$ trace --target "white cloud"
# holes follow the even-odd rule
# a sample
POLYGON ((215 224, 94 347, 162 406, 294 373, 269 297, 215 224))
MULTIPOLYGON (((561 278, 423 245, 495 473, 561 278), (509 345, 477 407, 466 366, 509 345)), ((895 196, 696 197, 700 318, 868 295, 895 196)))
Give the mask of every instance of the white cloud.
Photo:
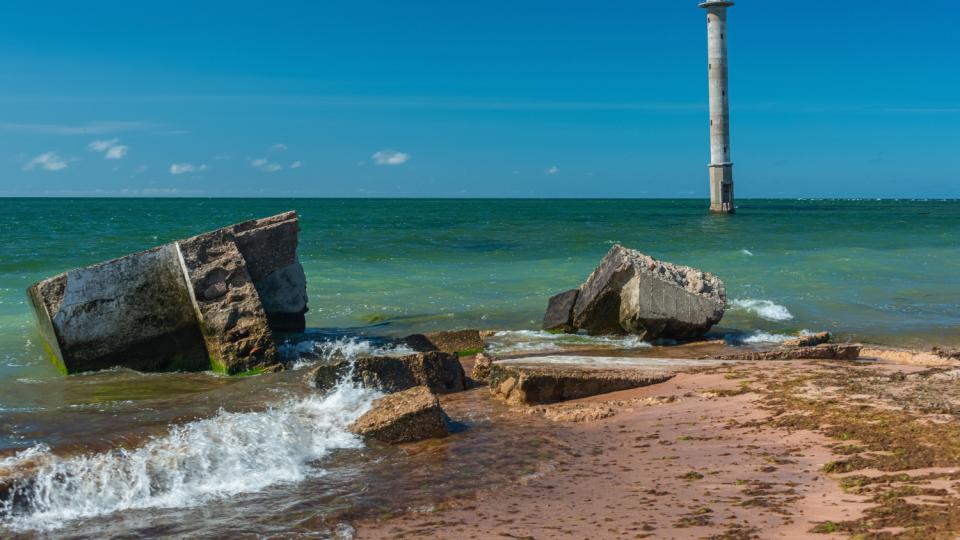
POLYGON ((87 145, 87 150, 94 152, 99 152, 104 153, 104 158, 110 160, 119 160, 126 156, 128 150, 128 146, 119 144, 119 139, 117 138, 106 140, 97 140, 93 141, 87 145))
POLYGON ((110 148, 106 151, 105 155, 105 159, 111 160, 115 160, 122 159, 127 153, 128 147, 125 145, 118 145, 110 148))
POLYGON ((277 163, 269 162, 267 158, 258 158, 250 160, 251 166, 260 170, 263 172, 272 173, 277 172, 283 169, 283 166, 277 163))
POLYGON ((272 145, 269 150, 273 152, 282 152, 287 150, 288 149, 287 145, 281 143, 277 143, 277 144, 272 145))
POLYGON ((409 154, 392 150, 383 150, 377 152, 372 155, 372 158, 377 165, 401 165, 407 162, 410 158, 409 154))
POLYGON ((105 140, 95 140, 88 144, 87 149, 91 151, 100 152, 104 152, 108 150, 119 142, 118 137, 113 139, 105 140))
POLYGON ((196 172, 201 172, 206 170, 207 166, 203 164, 197 166, 193 164, 189 163, 180 163, 178 164, 171 164, 169 170, 170 174, 177 175, 196 172))
POLYGON ((94 122, 83 125, 27 124, 0 122, 0 131, 16 132, 38 134, 67 135, 91 135, 112 133, 147 129, 155 125, 147 122, 94 122))
POLYGON ((558 173, 559 173, 560 169, 555 165, 554 165, 545 170, 545 173, 549 175, 554 175, 558 173))
POLYGON ((56 152, 50 151, 39 155, 35 157, 21 168, 25 171, 31 171, 37 168, 48 171, 58 171, 67 168, 67 162, 60 158, 56 152))
POLYGON ((297 169, 302 167, 302 165, 303 165, 301 161, 297 160, 298 161, 295 161, 289 165, 289 168, 293 169, 297 169))

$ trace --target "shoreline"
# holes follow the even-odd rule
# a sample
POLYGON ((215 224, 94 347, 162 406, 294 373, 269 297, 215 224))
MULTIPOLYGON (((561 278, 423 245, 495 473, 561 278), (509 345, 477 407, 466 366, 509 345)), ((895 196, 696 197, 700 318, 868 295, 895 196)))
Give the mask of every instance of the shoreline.
MULTIPOLYGON (((851 361, 802 360, 745 362, 681 373, 666 383, 521 411, 561 430, 560 438, 568 445, 560 459, 537 472, 493 488, 480 489, 474 498, 441 501, 427 512, 412 512, 386 519, 361 519, 353 523, 357 538, 422 538, 451 535, 469 538, 585 538, 601 536, 617 538, 806 538, 814 532, 825 538, 927 530, 932 539, 948 532, 959 516, 956 503, 957 490, 948 480, 960 476, 960 455, 920 456, 886 464, 879 440, 856 440, 827 423, 802 425, 777 420, 794 416, 784 402, 799 399, 795 391, 815 379, 814 389, 832 378, 865 394, 829 395, 838 411, 845 407, 888 410, 902 421, 922 425, 939 414, 924 410, 917 396, 870 403, 862 380, 880 377, 888 380, 873 391, 883 394, 914 383, 918 387, 960 374, 958 361, 935 361, 932 368, 923 361, 933 359, 923 352, 898 350, 892 358, 851 361), (929 519, 930 507, 939 504, 948 509, 940 519, 929 519), (840 467, 836 463, 851 463, 851 456, 861 456, 861 463, 840 467), (588 414, 549 414, 574 409, 588 414), (916 510, 922 521, 903 509, 916 510), (899 480, 884 479, 894 472, 899 480), (603 408, 601 416, 588 413, 603 408)), ((863 438, 882 437, 847 417, 852 432, 861 428, 863 438)), ((950 419, 950 434, 960 434, 956 419, 950 419)), ((960 402, 960 389, 945 399, 960 402)), ((826 398, 819 394, 808 396, 817 402, 826 398)), ((930 440, 911 441, 922 447, 930 440)))

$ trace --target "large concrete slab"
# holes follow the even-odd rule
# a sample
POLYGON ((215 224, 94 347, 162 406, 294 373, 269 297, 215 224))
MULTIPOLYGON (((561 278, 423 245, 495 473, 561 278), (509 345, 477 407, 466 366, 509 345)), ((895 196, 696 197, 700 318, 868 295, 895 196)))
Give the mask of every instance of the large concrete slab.
POLYGON ((276 363, 276 349, 271 331, 302 330, 307 301, 305 276, 296 255, 299 226, 295 211, 275 216, 244 222, 188 239, 84 268, 75 269, 35 284, 27 290, 50 358, 62 373, 76 373, 120 366, 145 371, 191 371, 213 369, 231 374, 276 363))

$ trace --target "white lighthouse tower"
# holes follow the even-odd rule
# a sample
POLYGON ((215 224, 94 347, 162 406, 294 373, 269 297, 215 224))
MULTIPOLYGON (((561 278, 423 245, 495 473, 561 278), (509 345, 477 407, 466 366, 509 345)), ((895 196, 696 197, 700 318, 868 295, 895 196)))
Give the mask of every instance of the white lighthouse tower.
POLYGON ((733 1, 709 0, 700 3, 699 7, 707 9, 709 96, 711 154, 711 162, 709 166, 710 178, 711 213, 733 214, 735 210, 733 186, 733 169, 730 146, 727 43, 727 8, 734 5, 733 1))

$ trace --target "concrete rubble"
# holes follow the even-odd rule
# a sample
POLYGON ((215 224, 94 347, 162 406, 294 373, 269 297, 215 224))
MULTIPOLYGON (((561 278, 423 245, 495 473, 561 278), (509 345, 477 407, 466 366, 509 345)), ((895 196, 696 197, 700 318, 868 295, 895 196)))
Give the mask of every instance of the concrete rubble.
POLYGON ((50 357, 61 372, 69 374, 105 369, 119 366, 144 371, 194 371, 211 369, 223 373, 234 374, 275 365, 278 361, 273 332, 302 331, 307 308, 306 277, 297 256, 299 224, 295 211, 242 223, 88 267, 72 270, 30 286, 28 294, 50 357))
POLYGON ((349 429, 352 433, 367 438, 390 444, 396 444, 445 437, 449 434, 448 419, 442 408, 436 395, 424 386, 418 386, 385 396, 375 402, 372 409, 360 417, 349 429))
POLYGON ((361 357, 354 360, 341 360, 318 366, 309 371, 305 377, 307 383, 319 389, 326 390, 335 387, 339 381, 349 377, 352 382, 389 393, 402 391, 417 386, 425 386, 433 392, 442 394, 463 391, 467 386, 465 373, 457 354, 433 351, 399 357, 393 356, 375 356, 361 357))
POLYGON ((495 361, 490 364, 487 380, 492 394, 512 405, 529 405, 546 404, 582 398, 640 387, 665 382, 673 377, 675 373, 653 368, 593 368, 570 366, 524 365, 507 364, 495 361))
POLYGON ((551 298, 543 322, 544 330, 572 333, 582 330, 594 335, 611 334, 615 335, 634 334, 645 340, 667 339, 693 339, 701 337, 722 318, 726 305, 726 297, 724 283, 712 274, 693 268, 660 261, 634 250, 615 244, 594 271, 578 289, 565 292, 551 298))

